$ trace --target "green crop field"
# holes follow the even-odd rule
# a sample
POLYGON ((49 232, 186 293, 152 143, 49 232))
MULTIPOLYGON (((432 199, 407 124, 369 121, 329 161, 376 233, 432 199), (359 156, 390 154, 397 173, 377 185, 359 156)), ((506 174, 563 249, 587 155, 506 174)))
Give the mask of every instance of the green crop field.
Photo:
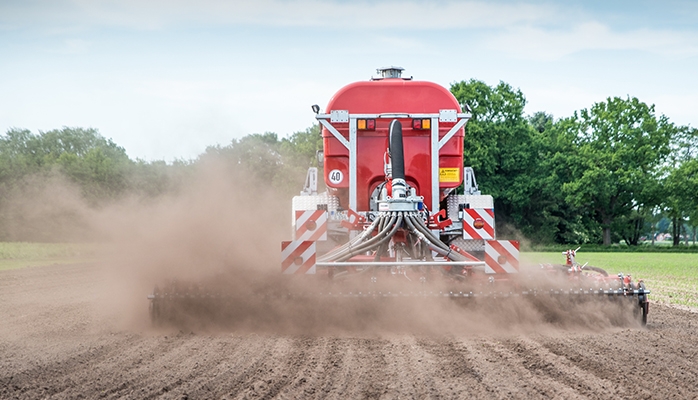
MULTIPOLYGON (((655 302, 685 306, 698 309, 698 254, 694 253, 588 253, 581 251, 576 255, 577 262, 603 268, 611 274, 623 273, 631 275, 634 280, 643 279, 647 287, 651 290, 650 299, 655 302)), ((564 263, 565 259, 561 253, 522 253, 522 262, 526 264, 551 263, 564 263)))
POLYGON ((93 261, 96 257, 96 246, 92 244, 40 243, 10 242, 0 242, 0 270, 57 264, 66 264, 93 261))

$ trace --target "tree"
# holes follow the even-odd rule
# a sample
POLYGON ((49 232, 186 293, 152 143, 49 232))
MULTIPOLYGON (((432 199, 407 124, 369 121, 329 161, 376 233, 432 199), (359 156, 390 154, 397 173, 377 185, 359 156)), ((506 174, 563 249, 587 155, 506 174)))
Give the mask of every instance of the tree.
POLYGON ((308 166, 316 164, 316 151, 322 148, 322 139, 320 135, 319 126, 315 125, 303 131, 296 132, 288 138, 279 139, 277 134, 269 132, 262 134, 251 134, 239 139, 233 139, 230 145, 209 147, 204 154, 200 157, 199 162, 214 158, 222 159, 235 171, 244 173, 248 177, 267 186, 271 185, 282 194, 291 196, 301 190, 308 166))
POLYGON ((664 203, 668 214, 672 221, 672 227, 673 245, 677 246, 680 242, 681 231, 684 225, 685 217, 689 217, 689 221, 694 228, 697 224, 698 220, 698 159, 692 159, 682 163, 679 167, 674 169, 666 179, 665 184, 666 194, 664 203))
MULTIPOLYGON (((563 129, 572 140, 572 146, 566 151, 567 165, 570 169, 571 179, 562 186, 566 201, 579 207, 587 207, 594 212, 603 230, 603 245, 610 245, 612 241, 612 228, 619 218, 629 218, 634 209, 636 218, 642 219, 644 214, 659 204, 657 181, 660 167, 670 153, 670 143, 678 130, 665 116, 655 117, 654 106, 649 106, 635 98, 625 99, 614 97, 585 109, 562 122, 563 129)), ((640 224, 630 217, 629 222, 640 224)))
MULTIPOLYGON (((451 91, 459 102, 470 106, 473 112, 473 116, 466 126, 466 133, 464 141, 464 164, 474 168, 481 190, 494 196, 498 229, 506 229, 512 224, 530 237, 534 235, 536 240, 547 241, 551 240, 555 229, 538 229, 544 225, 553 224, 557 221, 541 210, 549 200, 541 196, 541 188, 543 181, 538 173, 540 155, 544 151, 544 134, 533 127, 523 113, 526 101, 522 92, 503 82, 492 88, 481 81, 471 80, 456 83, 451 86, 451 91)), ((544 130, 549 124, 544 120, 539 127, 544 130)), ((546 115, 543 119, 552 118, 546 115)))
POLYGON ((691 196, 691 171, 694 167, 693 164, 698 157, 698 129, 683 126, 679 128, 671 144, 672 152, 668 163, 665 169, 666 178, 664 184, 666 190, 663 203, 664 208, 672 222, 672 238, 674 247, 679 244, 682 229, 684 225, 684 218, 688 215, 695 234, 695 226, 698 222, 698 214, 695 210, 696 198, 691 196))
POLYGON ((316 164, 316 152, 323 149, 323 141, 319 124, 316 124, 304 130, 293 133, 289 138, 285 138, 281 140, 281 150, 287 157, 291 157, 297 162, 304 165, 305 167, 316 164))
POLYGON ((81 187, 86 198, 94 202, 113 198, 125 192, 127 188, 126 179, 127 169, 131 163, 124 149, 116 145, 112 140, 104 138, 96 129, 65 128, 32 134, 29 130, 10 129, 4 137, 0 137, 0 182, 7 190, 31 174, 45 174, 56 169, 81 187))

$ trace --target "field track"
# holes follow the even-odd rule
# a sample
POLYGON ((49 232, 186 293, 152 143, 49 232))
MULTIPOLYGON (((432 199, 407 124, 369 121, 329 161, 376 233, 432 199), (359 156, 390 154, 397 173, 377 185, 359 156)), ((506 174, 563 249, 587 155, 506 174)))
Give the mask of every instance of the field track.
POLYGON ((556 398, 698 399, 698 314, 653 304, 647 329, 635 327, 608 328, 594 331, 553 329, 523 334, 425 336, 405 334, 284 335, 230 332, 213 334, 154 331, 146 326, 124 325, 104 302, 104 279, 94 266, 84 264, 26 268, 0 272, 0 399, 86 398, 171 398, 175 399, 226 398, 556 398))

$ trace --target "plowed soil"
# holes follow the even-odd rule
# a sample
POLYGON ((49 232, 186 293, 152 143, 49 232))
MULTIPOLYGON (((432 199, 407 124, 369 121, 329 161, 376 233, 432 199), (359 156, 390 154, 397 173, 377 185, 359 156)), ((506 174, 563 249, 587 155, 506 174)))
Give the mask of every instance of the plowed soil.
MULTIPOLYGON (((142 315, 131 318, 127 314, 131 307, 114 307, 108 287, 109 279, 92 264, 27 268, 0 272, 0 399, 85 398, 173 398, 177 399, 220 398, 522 398, 628 398, 639 399, 698 398, 698 357, 698 314, 653 304, 647 328, 628 326, 558 328, 549 326, 523 332, 507 332, 506 328, 490 332, 431 334, 350 331, 333 334, 285 334, 248 331, 200 332, 154 329, 140 322, 142 315)), ((147 308, 146 292, 135 302, 147 308)))

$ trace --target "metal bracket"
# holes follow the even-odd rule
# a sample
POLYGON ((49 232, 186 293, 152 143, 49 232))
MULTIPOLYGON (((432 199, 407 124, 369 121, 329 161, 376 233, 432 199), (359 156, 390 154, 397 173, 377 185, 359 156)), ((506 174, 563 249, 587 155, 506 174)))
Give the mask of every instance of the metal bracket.
POLYGON ((457 116, 457 110, 453 109, 446 109, 442 110, 439 110, 439 122, 456 122, 458 117, 457 116))
POLYGON ((349 122, 349 111, 347 110, 334 110, 330 111, 330 122, 335 123, 345 123, 349 122))
POLYGON ((438 147, 440 149, 444 146, 446 142, 447 142, 454 136, 456 132, 462 128, 470 118, 470 114, 461 119, 456 122, 456 123, 443 138, 439 140, 438 147))
POLYGON ((330 122, 329 122, 325 119, 321 118, 317 118, 320 123, 346 148, 349 149, 349 142, 344 136, 340 134, 334 126, 332 126, 330 122))

